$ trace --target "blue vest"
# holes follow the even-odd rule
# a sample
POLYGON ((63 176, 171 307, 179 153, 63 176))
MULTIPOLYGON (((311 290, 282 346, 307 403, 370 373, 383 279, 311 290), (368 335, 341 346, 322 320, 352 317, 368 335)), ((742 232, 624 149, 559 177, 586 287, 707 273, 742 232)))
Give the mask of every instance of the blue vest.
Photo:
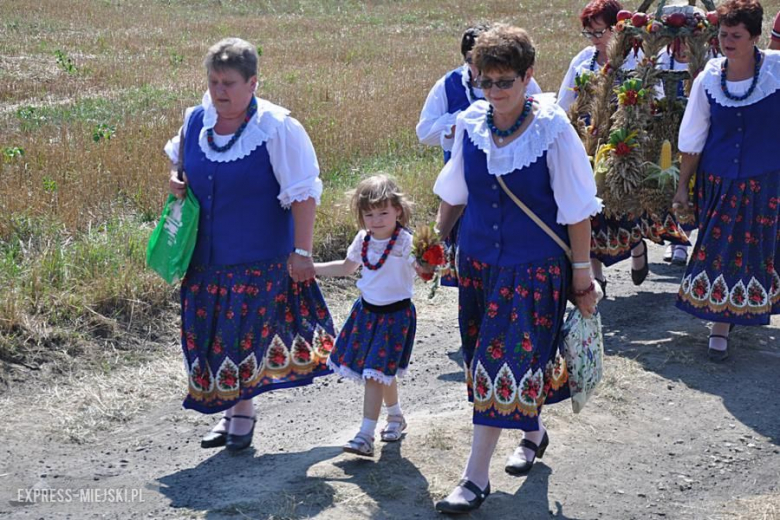
POLYGON ((701 157, 699 167, 701 172, 731 179, 753 177, 780 171, 780 141, 771 128, 780 118, 780 90, 755 103, 739 107, 725 107, 719 104, 707 93, 711 112, 709 133, 701 157))
MULTIPOLYGON (((468 135, 464 133, 463 147, 465 178, 469 193, 459 233, 460 253, 492 265, 509 266, 562 255, 564 251, 506 195, 494 176, 487 171, 487 156, 472 143, 468 135)), ((558 208, 551 188, 545 153, 531 165, 503 176, 504 182, 513 193, 568 244, 569 242, 567 227, 556 222, 558 208)))
POLYGON ((274 175, 265 143, 243 159, 222 163, 209 161, 200 147, 197 139, 203 126, 204 108, 198 107, 192 112, 186 132, 185 149, 185 169, 189 185, 201 206, 197 241, 191 265, 234 265, 272 259, 287 255, 293 250, 293 221, 291 211, 282 208, 277 198, 280 191, 280 186, 274 175))
MULTIPOLYGON (((446 74, 444 83, 447 100, 447 113, 452 114, 464 110, 470 106, 471 102, 463 85, 463 77, 462 68, 459 67, 446 74)), ((452 154, 448 151, 444 151, 444 161, 445 165, 449 160, 452 154)))

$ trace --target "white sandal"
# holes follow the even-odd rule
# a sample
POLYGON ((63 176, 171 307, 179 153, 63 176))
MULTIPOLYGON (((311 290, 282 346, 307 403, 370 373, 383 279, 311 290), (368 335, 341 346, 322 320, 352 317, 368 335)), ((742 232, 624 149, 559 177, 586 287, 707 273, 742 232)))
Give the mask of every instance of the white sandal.
POLYGON ((374 439, 360 432, 358 432, 354 438, 346 443, 343 447, 343 451, 361 456, 370 457, 374 457, 374 439))
POLYGON ((380 433, 381 439, 384 442, 395 442, 400 440, 404 436, 404 432, 408 426, 403 415, 388 415, 387 419, 387 423, 380 433))

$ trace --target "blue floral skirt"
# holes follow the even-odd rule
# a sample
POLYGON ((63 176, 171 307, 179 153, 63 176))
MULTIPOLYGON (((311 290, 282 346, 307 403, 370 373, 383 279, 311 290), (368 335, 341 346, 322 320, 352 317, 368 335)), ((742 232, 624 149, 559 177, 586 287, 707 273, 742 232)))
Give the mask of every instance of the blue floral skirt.
POLYGON ((457 238, 461 220, 459 217, 448 237, 444 241, 446 264, 440 269, 440 285, 448 287, 458 287, 457 262, 457 238))
POLYGON ((287 275, 286 258, 231 266, 191 266, 181 286, 182 322, 182 344, 188 377, 188 394, 182 406, 205 413, 214 413, 228 409, 241 400, 249 399, 266 391, 310 384, 313 378, 331 373, 326 364, 334 343, 334 330, 330 313, 315 281, 296 283, 287 275))
POLYGON ((538 418, 543 405, 558 402, 569 397, 568 374, 560 351, 563 324, 570 281, 570 268, 564 256, 505 267, 494 266, 462 255, 459 260, 459 320, 469 402, 473 403, 473 424, 534 431, 539 429, 538 418))
POLYGON ((353 305, 349 316, 336 340, 336 344, 328 360, 328 365, 335 373, 353 380, 361 382, 370 378, 387 385, 391 384, 396 375, 402 377, 408 368, 412 352, 416 330, 416 310, 412 303, 397 305, 397 309, 386 308, 379 312, 372 306, 359 297, 353 305))
POLYGON ((698 238, 678 294, 677 307, 697 317, 708 320, 745 325, 769 325, 771 314, 780 314, 780 277, 776 269, 776 263, 780 258, 780 174, 773 173, 753 178, 729 179, 708 175, 704 178, 700 195, 696 198, 699 227, 698 238))
POLYGON ((682 226, 671 212, 667 212, 661 217, 645 214, 638 217, 630 214, 607 216, 602 212, 591 218, 592 237, 591 244, 591 257, 597 259, 607 266, 615 264, 630 257, 632 249, 638 245, 644 238, 658 244, 670 243, 680 245, 691 245, 682 226))

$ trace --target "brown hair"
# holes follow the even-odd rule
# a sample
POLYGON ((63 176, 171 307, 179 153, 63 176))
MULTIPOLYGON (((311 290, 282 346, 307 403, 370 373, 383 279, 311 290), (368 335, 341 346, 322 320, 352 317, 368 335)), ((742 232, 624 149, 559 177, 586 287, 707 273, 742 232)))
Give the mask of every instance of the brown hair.
POLYGON ((624 8, 618 0, 592 0, 586 6, 580 14, 580 20, 583 28, 587 28, 595 21, 599 19, 605 23, 609 27, 614 26, 617 22, 617 13, 624 8))
POLYGON ((216 71, 222 71, 226 69, 232 69, 238 71, 246 81, 257 74, 259 55, 255 46, 244 40, 239 38, 225 38, 214 45, 209 49, 205 58, 204 62, 207 72, 216 71))
POLYGON ((752 38, 762 33, 763 8, 757 0, 727 0, 717 7, 717 11, 720 25, 735 27, 742 22, 752 38))
POLYGON ((478 37, 472 55, 473 61, 480 72, 487 72, 510 69, 514 71, 524 78, 528 69, 534 65, 535 59, 535 49, 528 33, 523 29, 505 24, 498 24, 478 37))
POLYGON ((367 228, 363 218, 363 212, 382 207, 389 203, 395 208, 402 211, 398 219, 402 226, 407 227, 411 217, 411 205, 393 178, 384 174, 377 174, 362 180, 352 193, 350 206, 354 216, 361 229, 367 228))

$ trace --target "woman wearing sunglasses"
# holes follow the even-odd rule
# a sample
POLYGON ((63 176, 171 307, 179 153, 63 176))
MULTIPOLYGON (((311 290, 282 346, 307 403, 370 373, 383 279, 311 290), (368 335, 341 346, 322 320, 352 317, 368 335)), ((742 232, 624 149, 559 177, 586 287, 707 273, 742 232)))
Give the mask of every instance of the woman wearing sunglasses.
MULTIPOLYGON (((613 34, 613 28, 617 21, 617 13, 624 8, 617 0, 593 0, 586 5, 581 14, 582 33, 592 44, 581 51, 571 62, 560 88, 558 96, 558 103, 567 113, 576 98, 575 88, 575 78, 584 73, 594 73, 600 71, 607 61, 607 46, 613 34)), ((631 277, 634 285, 641 285, 649 273, 646 244, 643 239, 628 250, 620 250, 618 254, 608 248, 593 249, 592 267, 595 278, 606 296, 607 281, 603 273, 603 265, 609 266, 624 260, 630 255, 632 259, 631 277)), ((626 216, 620 217, 614 216, 608 218, 601 213, 592 222, 594 236, 617 236, 619 229, 627 229, 630 235, 637 235, 631 232, 642 225, 635 219, 630 219, 626 216)), ((633 70, 643 55, 640 49, 636 56, 632 51, 624 60, 621 70, 633 70)))
MULTIPOLYGON (((484 98, 483 91, 474 85, 477 75, 477 70, 472 58, 472 50, 479 35, 489 29, 488 24, 479 24, 468 28, 462 35, 460 50, 465 63, 446 74, 437 81, 429 93, 422 109, 416 129, 417 136, 421 143, 431 146, 438 146, 442 147, 445 164, 449 160, 453 143, 455 124, 458 114, 476 101, 484 98)), ((448 262, 440 281, 443 286, 458 287, 455 262, 458 226, 457 222, 445 242, 448 253, 448 262)), ((533 78, 528 88, 530 94, 542 93, 539 86, 533 78)))
POLYGON ((590 165, 582 143, 562 109, 554 103, 534 100, 527 92, 533 73, 535 50, 527 32, 516 27, 499 24, 478 38, 472 54, 486 100, 477 101, 457 117, 451 158, 438 177, 433 190, 441 198, 439 228, 446 235, 461 214, 459 269, 459 320, 469 400, 473 402, 474 431, 471 452, 461 481, 449 496, 435 505, 438 512, 464 513, 477 509, 490 493, 489 464, 503 428, 523 430, 524 439, 507 461, 505 470, 512 475, 526 474, 545 451, 550 439, 539 417, 543 406, 569 398, 567 374, 560 364, 559 347, 567 296, 572 295, 586 317, 595 312, 597 295, 590 269, 590 217, 601 210, 590 165), (519 198, 563 242, 573 250, 573 264, 568 261, 563 248, 513 201, 512 196, 519 198))

